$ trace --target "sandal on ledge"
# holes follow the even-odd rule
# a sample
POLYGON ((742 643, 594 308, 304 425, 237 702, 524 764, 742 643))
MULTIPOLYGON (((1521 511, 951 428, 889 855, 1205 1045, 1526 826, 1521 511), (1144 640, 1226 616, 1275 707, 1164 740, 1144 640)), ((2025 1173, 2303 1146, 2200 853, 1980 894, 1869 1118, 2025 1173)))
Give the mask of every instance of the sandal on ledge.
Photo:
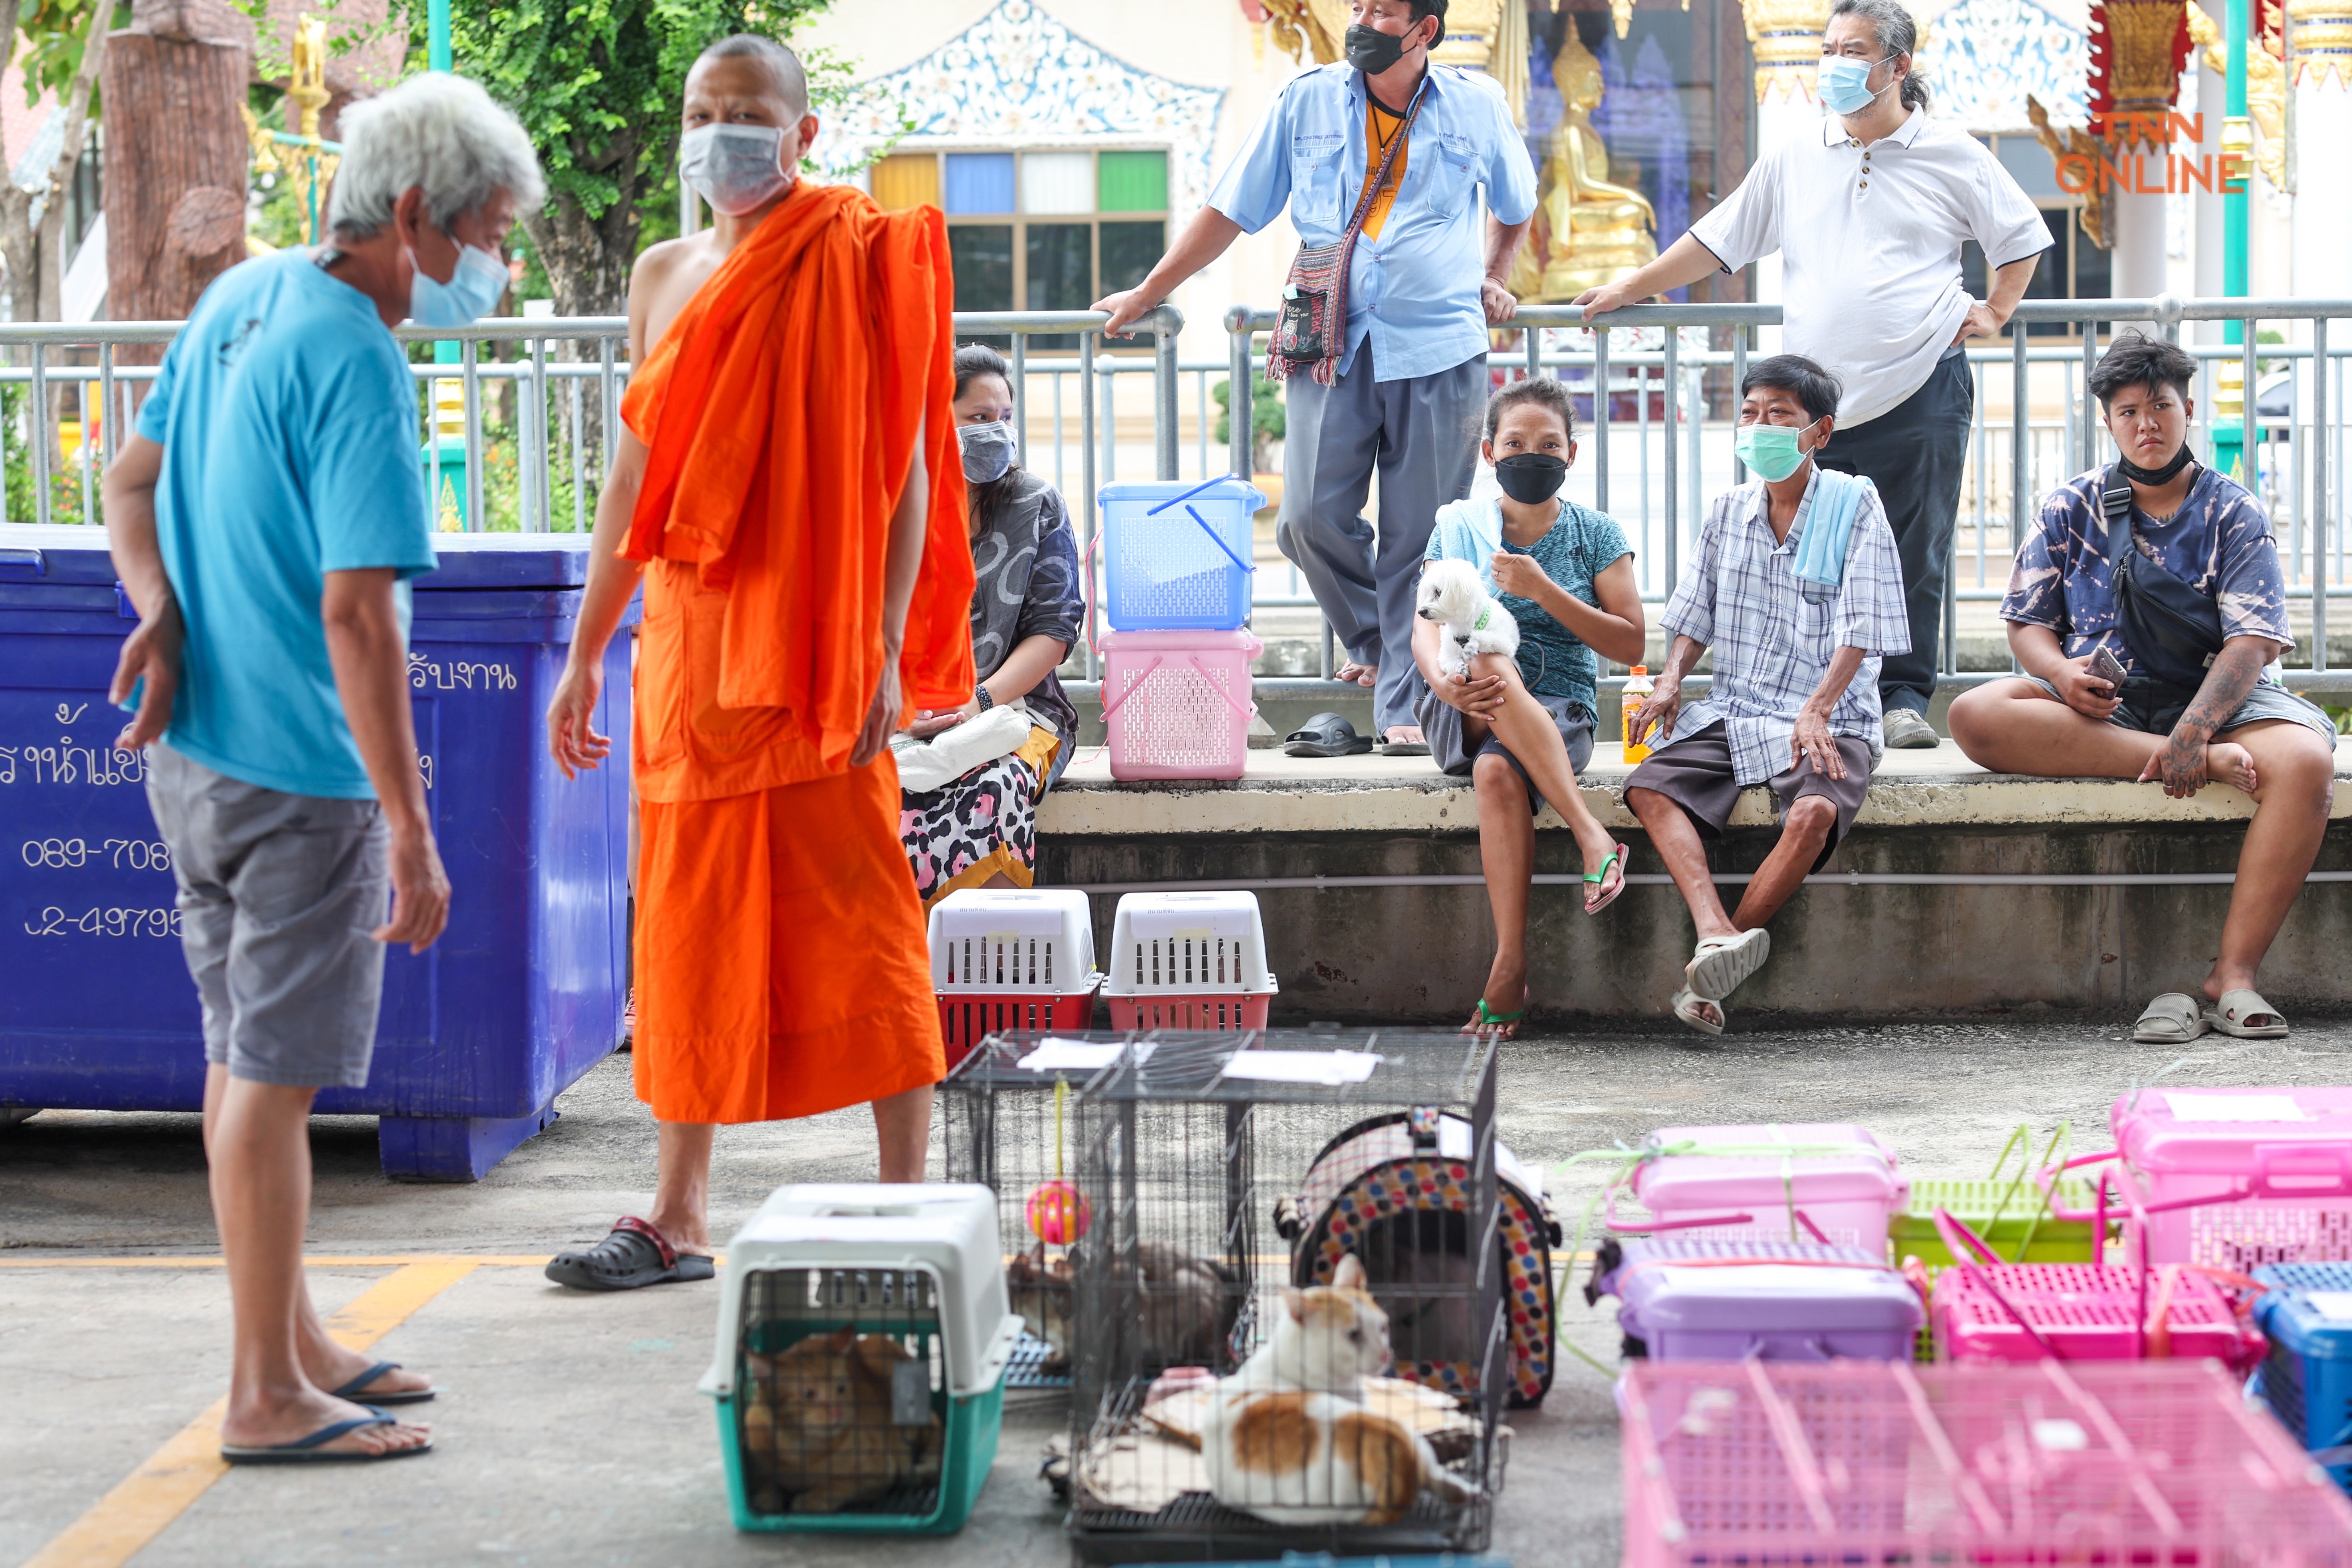
POLYGON ((708 1255, 678 1252, 651 1224, 631 1215, 618 1220, 611 1233, 593 1247, 558 1254, 544 1268, 549 1279, 573 1289, 606 1291, 630 1289, 660 1283, 707 1280, 715 1277, 715 1261, 708 1255))

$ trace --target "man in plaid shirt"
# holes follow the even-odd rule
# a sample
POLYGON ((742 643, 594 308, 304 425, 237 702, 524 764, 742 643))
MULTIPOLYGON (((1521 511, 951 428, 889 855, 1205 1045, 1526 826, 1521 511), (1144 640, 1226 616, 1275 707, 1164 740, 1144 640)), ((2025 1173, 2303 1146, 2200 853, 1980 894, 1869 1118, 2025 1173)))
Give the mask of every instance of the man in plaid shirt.
POLYGON ((1837 381, 1811 359, 1785 354, 1754 363, 1743 382, 1737 450, 1757 478, 1716 498, 1703 529, 1695 559, 1661 618, 1674 642, 1652 695, 1633 719, 1629 739, 1655 731, 1671 737, 1628 777, 1626 802, 1644 826, 1692 913, 1699 940, 1672 1006, 1678 1019, 1712 1035, 1723 1031, 1723 999, 1769 956, 1768 921, 1807 876, 1825 863, 1851 826, 1885 747, 1878 681, 1881 657, 1909 650, 1908 619, 1895 542, 1875 489, 1865 480, 1823 473, 1812 458, 1830 441, 1841 392, 1837 381), (1727 914, 1716 890, 1703 839, 1720 837, 1744 787, 1769 784, 1782 828, 1779 844, 1752 878, 1736 912, 1727 914), (1679 683, 1713 647, 1713 682, 1704 700, 1685 707, 1679 683))

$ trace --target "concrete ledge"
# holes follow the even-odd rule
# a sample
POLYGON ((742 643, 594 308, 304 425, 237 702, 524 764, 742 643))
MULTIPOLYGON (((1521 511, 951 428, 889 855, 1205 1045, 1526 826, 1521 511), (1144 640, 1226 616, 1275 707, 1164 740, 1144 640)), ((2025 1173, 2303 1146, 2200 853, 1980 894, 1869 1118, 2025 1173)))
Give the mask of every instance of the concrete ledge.
MULTIPOLYGON (((1277 751, 1252 751, 1239 781, 1118 781, 1111 779, 1105 752, 1086 750, 1040 807, 1040 836, 1217 835, 1274 833, 1475 833, 1476 809, 1469 779, 1446 776, 1426 758, 1354 757, 1323 760, 1290 758, 1277 751)), ((2254 803, 2235 788, 2213 784, 2190 800, 2171 799, 2157 784, 2112 780, 2048 779, 1989 773, 1946 740, 1934 751, 1889 751, 1874 779, 1856 827, 2107 826, 2226 822, 2251 817, 2254 803)), ((1600 744, 1580 779, 1586 804, 1605 826, 1631 829, 1639 826, 1622 801, 1627 768, 1617 743, 1600 744)), ((1744 792, 1731 826, 1769 828, 1773 823, 1770 792, 1759 787, 1744 792)), ((2336 775, 2352 784, 2352 738, 2337 742, 2336 775)), ((2338 788, 2330 813, 2338 819, 2352 815, 2352 788, 2338 788)), ((1547 806, 1538 828, 1563 828, 1558 814, 1547 806)))
MULTIPOLYGON (((1730 999, 1735 1027, 2036 1008, 2092 1009, 2127 1020, 2158 991, 2194 988, 2210 964, 2252 803, 2223 785, 2173 802, 2155 784, 2000 777, 1973 767, 1948 742, 1935 752, 1890 752, 1851 837, 1774 920, 1772 961, 1730 999)), ((1097 946, 1106 942, 1118 890, 1192 884, 1256 889, 1285 1021, 1459 1021, 1484 984, 1494 943, 1469 782, 1440 776, 1427 759, 1355 758, 1317 762, 1253 752, 1245 777, 1230 783, 1114 783, 1098 750, 1088 752, 1040 810, 1039 884, 1094 889, 1097 946)), ((1538 820, 1528 937, 1530 1002, 1538 1017, 1664 1018, 1693 941, 1687 912, 1621 799, 1627 769, 1612 745, 1599 747, 1582 780, 1590 805, 1633 848, 1633 887, 1599 918, 1580 912, 1576 846, 1549 812, 1538 820)), ((2352 833, 2333 829, 2262 971, 2263 994, 2290 1010, 2352 1005, 2352 833)), ((1718 882, 1744 882, 1776 842, 1767 791, 1748 791, 1729 832, 1708 851, 1718 882)), ((2337 775, 2352 784, 2352 745, 2338 744, 2337 775)), ((2333 813, 2352 816, 2352 788, 2337 788, 2333 813)))

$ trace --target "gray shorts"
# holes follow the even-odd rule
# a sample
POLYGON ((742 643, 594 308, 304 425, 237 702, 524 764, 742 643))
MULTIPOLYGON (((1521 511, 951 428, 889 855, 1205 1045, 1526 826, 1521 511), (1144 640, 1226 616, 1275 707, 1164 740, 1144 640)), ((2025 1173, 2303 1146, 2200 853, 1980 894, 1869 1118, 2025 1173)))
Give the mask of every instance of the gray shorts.
POLYGON ((382 990, 385 949, 368 934, 387 918, 389 890, 386 831, 378 802, 296 795, 230 779, 158 743, 149 750, 145 785, 157 826, 172 851, 185 962, 200 993, 207 1062, 226 1065, 233 1078, 289 1087, 361 1087, 367 1081, 382 990))
MULTIPOLYGON (((2332 747, 2338 734, 2333 722, 2315 704, 2265 679, 2253 686, 2243 701, 2216 731, 2217 736, 2243 724, 2269 721, 2301 722, 2326 738, 2332 747)), ((2177 726, 2189 703, 2166 698, 2135 682, 2126 681, 2123 701, 2105 722, 2143 733, 2168 734, 2177 726)), ((2063 700, 2055 686, 2033 676, 2020 676, 2054 700, 2063 700)))
MULTIPOLYGON (((1474 754, 1466 747, 1463 714, 1443 701, 1423 683, 1414 704, 1414 717, 1430 746, 1433 759, 1443 773, 1459 777, 1471 775, 1476 755, 1498 754, 1517 773, 1528 794, 1531 814, 1539 814, 1546 804, 1521 763, 1490 731, 1474 754)), ((1581 773, 1589 762, 1594 743, 1595 719, 1587 708, 1573 699, 1530 693, 1551 715, 1565 745, 1571 772, 1581 773)))
MULTIPOLYGON (((1740 794, 1725 725, 1719 721, 1654 751, 1628 775, 1625 788, 1652 790, 1679 805, 1706 837, 1720 837, 1740 794)), ((1849 831, 1868 788, 1872 763, 1867 743, 1858 739, 1837 735, 1835 739, 1847 773, 1843 779, 1832 779, 1817 771, 1810 755, 1767 781, 1776 798, 1776 816, 1783 820, 1796 799, 1813 795, 1830 800, 1837 812, 1832 831, 1811 870, 1817 871, 1827 862, 1849 831)))

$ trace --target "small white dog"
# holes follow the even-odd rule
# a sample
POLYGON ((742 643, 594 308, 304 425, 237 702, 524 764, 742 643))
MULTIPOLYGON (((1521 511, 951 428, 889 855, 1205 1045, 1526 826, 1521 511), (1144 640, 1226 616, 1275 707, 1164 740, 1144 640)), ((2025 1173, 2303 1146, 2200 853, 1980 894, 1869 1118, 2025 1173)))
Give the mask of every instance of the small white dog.
POLYGON ((1514 616, 1486 592, 1477 568, 1465 561, 1441 559, 1426 563, 1417 589, 1417 615, 1442 625, 1444 636, 1440 654, 1440 667, 1455 680, 1465 679, 1470 658, 1477 654, 1516 655, 1521 636, 1514 616))

